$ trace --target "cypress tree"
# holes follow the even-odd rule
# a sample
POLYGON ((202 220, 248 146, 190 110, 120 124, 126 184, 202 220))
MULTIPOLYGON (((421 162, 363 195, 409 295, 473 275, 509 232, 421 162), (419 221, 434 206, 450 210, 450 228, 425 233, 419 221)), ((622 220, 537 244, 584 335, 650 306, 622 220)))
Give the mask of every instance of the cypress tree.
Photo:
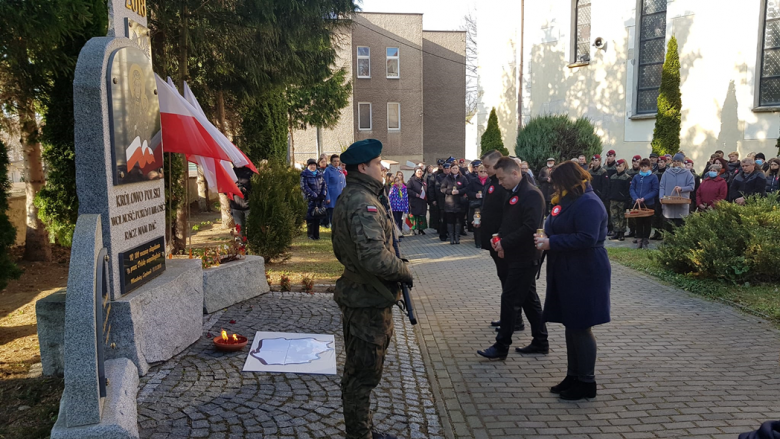
POLYGON ((503 146, 502 135, 499 127, 495 109, 493 107, 489 116, 487 128, 481 138, 481 156, 492 150, 496 150, 500 152, 505 156, 509 155, 509 151, 503 146))
POLYGON ((10 187, 10 182, 8 178, 8 169, 9 161, 6 148, 2 141, 0 141, 0 291, 5 288, 9 279, 16 279, 21 275, 21 271, 13 262, 8 251, 9 247, 14 244, 16 237, 16 230, 11 223, 6 213, 9 207, 8 200, 8 191, 10 187))
POLYGON ((681 110, 682 106, 680 86, 680 64, 676 37, 672 36, 668 44, 666 56, 663 66, 659 95, 657 100, 658 108, 652 142, 652 151, 657 154, 673 154, 680 150, 681 110))

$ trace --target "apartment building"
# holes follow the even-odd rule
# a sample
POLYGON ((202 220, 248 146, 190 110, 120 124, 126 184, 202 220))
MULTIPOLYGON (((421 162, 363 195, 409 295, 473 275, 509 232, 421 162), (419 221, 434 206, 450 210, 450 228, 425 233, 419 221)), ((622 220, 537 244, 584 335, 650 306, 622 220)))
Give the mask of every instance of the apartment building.
POLYGON ((321 153, 339 153, 355 141, 370 138, 378 139, 384 144, 383 157, 403 163, 407 161, 431 163, 451 155, 462 157, 465 153, 465 94, 466 90, 465 31, 424 31, 421 14, 357 13, 348 34, 339 39, 340 46, 337 67, 348 69, 352 78, 353 92, 349 106, 343 110, 339 124, 330 130, 313 127, 295 132, 295 162, 302 162, 321 153))

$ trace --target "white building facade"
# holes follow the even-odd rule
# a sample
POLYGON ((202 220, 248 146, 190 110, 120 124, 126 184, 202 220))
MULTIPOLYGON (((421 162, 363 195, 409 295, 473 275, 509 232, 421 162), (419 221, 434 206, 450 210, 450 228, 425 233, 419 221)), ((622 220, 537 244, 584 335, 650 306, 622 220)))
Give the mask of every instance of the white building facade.
POLYGON ((502 130, 506 128, 505 145, 513 152, 514 140, 511 136, 512 107, 520 102, 515 121, 525 125, 531 117, 562 112, 574 117, 585 116, 594 121, 606 149, 615 149, 622 158, 649 154, 654 125, 660 73, 669 39, 674 35, 678 41, 681 70, 682 113, 681 148, 701 167, 715 150, 738 151, 742 158, 750 152, 764 152, 768 158, 777 155, 776 143, 780 132, 780 0, 526 0, 512 21, 501 8, 479 9, 480 56, 480 85, 484 84, 484 106, 480 110, 480 122, 486 121, 490 107, 505 108, 507 122, 499 117, 502 130), (522 84, 521 96, 513 98, 511 75, 511 51, 506 45, 523 46, 515 61, 518 71, 517 84, 522 84), (491 48, 483 46, 482 31, 493 41, 491 48), (508 24, 500 30, 482 25, 503 22, 508 24), (519 28, 523 29, 521 42, 517 37, 519 28))

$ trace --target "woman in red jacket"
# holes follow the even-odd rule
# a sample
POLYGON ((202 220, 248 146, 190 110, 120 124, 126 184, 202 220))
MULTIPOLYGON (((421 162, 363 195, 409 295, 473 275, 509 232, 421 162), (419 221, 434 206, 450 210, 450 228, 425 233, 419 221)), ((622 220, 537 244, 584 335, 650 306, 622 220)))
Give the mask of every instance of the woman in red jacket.
POLYGON ((698 209, 702 211, 713 207, 716 203, 726 199, 728 192, 728 186, 726 181, 722 176, 724 170, 722 166, 718 161, 711 165, 708 172, 704 175, 705 179, 701 183, 696 192, 696 200, 698 204, 698 209))

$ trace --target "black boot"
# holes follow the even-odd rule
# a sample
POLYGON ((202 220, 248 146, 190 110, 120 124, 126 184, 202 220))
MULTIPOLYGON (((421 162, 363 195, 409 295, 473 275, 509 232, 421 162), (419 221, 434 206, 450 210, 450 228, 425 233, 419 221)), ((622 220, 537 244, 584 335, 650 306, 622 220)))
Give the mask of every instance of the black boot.
POLYGON ((585 383, 577 380, 577 382, 570 388, 561 392, 559 397, 564 400, 568 400, 572 401, 587 398, 594 398, 597 394, 597 387, 596 382, 585 383))
POLYGON ((461 234, 464 235, 465 235, 465 233, 461 231, 461 233, 457 233, 459 232, 457 231, 461 229, 461 225, 458 221, 455 225, 455 231, 454 236, 455 240, 455 244, 460 244, 460 238, 461 234))
POLYGON ((515 351, 522 354, 541 354, 545 355, 549 353, 549 345, 536 344, 533 342, 527 346, 522 348, 520 347, 515 348, 515 351))
POLYGON ((453 245, 455 244, 455 239, 456 233, 454 224, 447 224, 447 229, 448 239, 450 240, 450 244, 453 245))
POLYGON ((555 394, 559 394, 564 391, 568 390, 575 385, 578 381, 577 377, 572 375, 567 375, 564 380, 557 385, 550 388, 550 392, 555 394))
POLYGON ((618 236, 618 240, 620 241, 624 241, 625 240, 625 236, 624 232, 619 232, 618 236))

